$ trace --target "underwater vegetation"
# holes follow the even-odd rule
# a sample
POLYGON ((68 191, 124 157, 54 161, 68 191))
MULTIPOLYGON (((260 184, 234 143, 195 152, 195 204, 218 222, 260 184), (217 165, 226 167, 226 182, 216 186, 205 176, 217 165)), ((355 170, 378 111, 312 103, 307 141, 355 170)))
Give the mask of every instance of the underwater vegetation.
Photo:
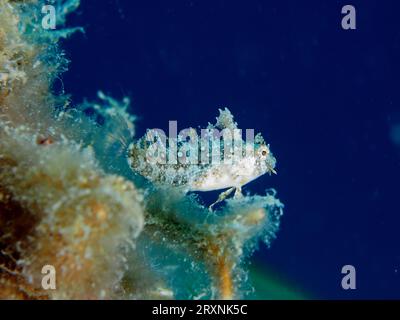
MULTIPOLYGON (((262 195, 242 195, 228 199, 214 211, 204 205, 194 192, 193 180, 187 190, 158 183, 155 176, 132 170, 132 159, 128 162, 128 151, 120 152, 121 146, 135 141, 135 117, 127 112, 130 100, 117 101, 99 91, 97 102, 87 101, 72 107, 68 96, 53 93, 52 86, 61 73, 66 71, 69 64, 57 41, 82 29, 77 28, 50 30, 44 30, 40 23, 43 1, 0 0, 0 299, 221 299, 244 298, 252 289, 248 279, 246 264, 250 256, 262 241, 268 246, 275 237, 283 211, 283 205, 275 196, 275 190, 268 190, 262 195), (45 290, 42 286, 42 267, 51 264, 56 270, 56 290, 45 290)), ((64 22, 67 14, 79 6, 79 0, 55 1, 60 22, 64 22)), ((259 136, 262 155, 269 157, 262 170, 252 177, 274 170, 275 160, 259 136)), ((227 113, 221 113, 216 125, 224 123, 227 113)), ((207 166, 196 170, 196 174, 206 172, 207 166)), ((228 119, 233 126, 233 117, 228 119)))

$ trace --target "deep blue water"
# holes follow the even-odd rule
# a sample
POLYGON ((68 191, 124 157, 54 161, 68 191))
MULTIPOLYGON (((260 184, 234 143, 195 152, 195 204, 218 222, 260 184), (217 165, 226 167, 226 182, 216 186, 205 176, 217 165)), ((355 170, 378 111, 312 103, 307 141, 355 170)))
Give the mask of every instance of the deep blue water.
POLYGON ((168 120, 178 120, 179 128, 202 125, 214 120, 218 107, 228 106, 242 128, 253 128, 263 133, 277 158, 278 176, 265 176, 246 186, 245 190, 257 193, 274 186, 286 207, 280 231, 270 250, 263 247, 255 256, 288 282, 317 298, 400 298, 400 144, 396 144, 391 132, 400 122, 400 2, 392 0, 347 1, 319 0, 244 1, 200 0, 188 1, 84 0, 80 9, 70 20, 70 25, 80 25, 86 27, 86 35, 76 35, 64 45, 71 60, 70 71, 63 76, 65 91, 72 94, 74 103, 79 103, 84 97, 93 98, 99 89, 117 97, 128 95, 132 98, 132 112, 139 116, 138 136, 148 127, 168 128, 168 120), (341 7, 352 3, 357 9, 357 30, 344 31, 341 27, 341 7), (354 265, 357 271, 357 290, 344 291, 341 287, 341 267, 347 264, 354 265))

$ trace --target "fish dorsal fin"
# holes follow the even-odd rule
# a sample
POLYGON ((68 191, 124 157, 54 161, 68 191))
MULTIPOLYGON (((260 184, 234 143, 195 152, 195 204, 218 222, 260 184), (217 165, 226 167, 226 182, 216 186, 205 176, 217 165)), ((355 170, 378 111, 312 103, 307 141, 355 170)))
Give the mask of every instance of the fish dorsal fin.
POLYGON ((220 114, 219 115, 216 119, 217 121, 215 125, 215 127, 222 130, 225 129, 236 129, 238 128, 237 124, 234 120, 234 118, 232 114, 228 108, 224 108, 226 109, 219 109, 220 114))

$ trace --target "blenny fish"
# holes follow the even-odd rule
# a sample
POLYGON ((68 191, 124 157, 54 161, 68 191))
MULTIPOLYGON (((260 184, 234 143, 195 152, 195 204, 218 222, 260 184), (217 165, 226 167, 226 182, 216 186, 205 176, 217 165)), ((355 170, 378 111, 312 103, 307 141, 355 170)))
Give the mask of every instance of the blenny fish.
POLYGON ((144 137, 129 145, 127 157, 132 170, 158 185, 178 187, 185 192, 196 191, 208 191, 228 189, 220 194, 217 200, 208 208, 212 209, 214 205, 224 200, 235 190, 235 198, 242 196, 242 187, 248 183, 267 173, 275 173, 276 160, 265 141, 260 133, 247 142, 242 139, 242 131, 238 127, 229 109, 219 109, 220 114, 215 125, 209 123, 206 129, 201 129, 201 138, 198 138, 197 131, 192 128, 186 130, 185 137, 179 136, 175 139, 167 138, 158 132, 160 131, 148 130, 144 137), (230 135, 230 139, 225 138, 230 135))

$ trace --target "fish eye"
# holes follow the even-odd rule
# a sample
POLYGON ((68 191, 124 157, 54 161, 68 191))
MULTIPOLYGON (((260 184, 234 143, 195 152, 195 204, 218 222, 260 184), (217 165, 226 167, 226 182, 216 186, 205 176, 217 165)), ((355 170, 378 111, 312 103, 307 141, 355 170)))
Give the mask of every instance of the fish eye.
POLYGON ((268 152, 267 150, 264 150, 261 152, 262 156, 267 156, 268 152))

